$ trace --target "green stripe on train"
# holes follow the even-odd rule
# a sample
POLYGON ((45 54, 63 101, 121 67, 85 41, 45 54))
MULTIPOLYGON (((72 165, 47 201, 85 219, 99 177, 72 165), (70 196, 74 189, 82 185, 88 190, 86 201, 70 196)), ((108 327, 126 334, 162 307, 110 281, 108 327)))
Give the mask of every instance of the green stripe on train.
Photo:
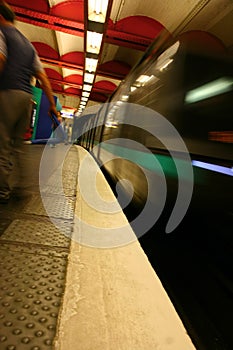
POLYGON ((174 159, 169 156, 150 153, 144 152, 138 150, 132 149, 114 144, 110 144, 106 142, 101 144, 101 148, 110 153, 115 155, 116 157, 120 157, 128 160, 144 168, 157 173, 161 172, 160 165, 162 168, 164 173, 170 177, 177 178, 177 171, 175 163, 179 166, 179 169, 182 169, 182 178, 188 180, 190 179, 186 171, 187 161, 177 158, 174 159), (158 164, 159 161, 160 167, 158 164))

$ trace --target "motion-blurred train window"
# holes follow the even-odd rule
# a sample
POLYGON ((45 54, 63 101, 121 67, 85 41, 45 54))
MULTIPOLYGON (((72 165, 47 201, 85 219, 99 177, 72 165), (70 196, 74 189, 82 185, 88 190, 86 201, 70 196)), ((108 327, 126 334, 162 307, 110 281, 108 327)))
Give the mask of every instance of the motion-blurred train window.
POLYGON ((214 157, 220 158, 233 159, 233 105, 232 101, 233 97, 233 65, 232 58, 222 55, 220 56, 200 55, 191 54, 186 56, 184 67, 184 81, 183 85, 184 95, 184 99, 181 116, 181 133, 189 147, 191 152, 208 155, 214 157))
MULTIPOLYGON (((217 157, 221 156, 221 147, 228 158, 233 149, 226 151, 226 147, 218 146, 220 142, 230 145, 233 140, 233 105, 232 101, 233 97, 233 79, 232 58, 222 53, 220 55, 202 54, 195 52, 189 52, 184 49, 176 43, 158 57, 153 57, 144 64, 139 65, 129 77, 127 81, 122 85, 114 99, 120 101, 126 101, 129 103, 140 104, 157 112, 171 122, 186 142, 190 152, 197 153, 206 154, 217 157), (213 141, 218 142, 215 146, 213 141)), ((157 140, 148 134, 145 140, 146 146, 152 148, 157 146, 157 140)))
POLYGON ((209 132, 214 131, 229 131, 233 129, 233 105, 232 101, 233 95, 233 66, 229 59, 222 57, 206 57, 195 55, 190 55, 186 57, 185 66, 185 76, 184 89, 185 93, 184 100, 183 130, 184 134, 191 136, 193 135, 199 138, 208 139, 209 132))

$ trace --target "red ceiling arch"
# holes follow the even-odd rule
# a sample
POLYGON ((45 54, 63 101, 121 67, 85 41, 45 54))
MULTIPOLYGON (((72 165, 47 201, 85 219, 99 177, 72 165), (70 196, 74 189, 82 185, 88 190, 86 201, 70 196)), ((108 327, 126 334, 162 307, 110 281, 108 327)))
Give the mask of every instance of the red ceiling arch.
POLYGON ((106 101, 108 97, 106 95, 96 92, 92 91, 90 95, 90 100, 101 102, 105 102, 106 101))
POLYGON ((51 86, 54 92, 58 92, 59 93, 64 91, 62 85, 57 82, 61 81, 62 83, 62 77, 60 73, 53 69, 49 68, 45 68, 45 71, 47 75, 50 80, 51 86))
POLYGON ((32 42, 33 45, 37 51, 39 55, 40 56, 55 59, 59 59, 59 55, 57 51, 50 46, 44 43, 40 42, 32 42))
POLYGON ((45 71, 49 78, 58 80, 62 81, 62 79, 63 79, 61 74, 55 70, 50 68, 45 68, 45 71))
POLYGON ((145 16, 130 16, 124 18, 120 20, 114 25, 114 29, 120 31, 129 33, 140 36, 141 37, 145 37, 153 39, 154 38, 165 28, 161 23, 152 18, 145 16))
POLYGON ((82 84, 83 79, 82 75, 74 74, 73 74, 66 76, 64 79, 65 82, 67 82, 75 84, 82 84))
POLYGON ((62 86, 56 83, 52 82, 51 81, 51 86, 54 92, 60 93, 64 92, 64 91, 62 86))
POLYGON ((84 63, 84 53, 82 52, 70 52, 68 53, 67 53, 61 56, 61 60, 67 62, 74 64, 81 65, 81 67, 84 63))
POLYGON ((118 75, 123 76, 127 75, 129 72, 131 68, 132 67, 128 64, 124 62, 115 60, 111 60, 113 61, 108 61, 104 63, 99 66, 98 71, 109 73, 117 72, 118 75))
POLYGON ((84 22, 84 1, 82 0, 72 0, 68 1, 65 1, 53 6, 50 11, 51 14, 59 17, 80 22, 84 22))
MULTIPOLYGON (((20 7, 33 10, 36 11, 44 13, 49 13, 49 10, 50 8, 47 0, 38 0, 34 1, 30 0, 20 0, 20 7)), ((10 4, 12 5, 19 6, 19 0, 10 0, 10 4)))
POLYGON ((100 80, 102 81, 99 81, 94 84, 94 88, 97 89, 105 90, 107 91, 111 91, 111 92, 115 90, 117 86, 113 83, 109 81, 104 80, 100 80))
POLYGON ((81 90, 76 88, 70 87, 63 90, 66 91, 64 92, 74 95, 81 96, 81 90))
POLYGON ((207 53, 211 51, 220 52, 224 52, 226 51, 226 47, 224 45, 221 40, 212 34, 205 31, 197 30, 191 30, 193 31, 189 31, 185 32, 178 36, 178 39, 185 43, 193 50, 201 50, 199 49, 206 51, 207 53))

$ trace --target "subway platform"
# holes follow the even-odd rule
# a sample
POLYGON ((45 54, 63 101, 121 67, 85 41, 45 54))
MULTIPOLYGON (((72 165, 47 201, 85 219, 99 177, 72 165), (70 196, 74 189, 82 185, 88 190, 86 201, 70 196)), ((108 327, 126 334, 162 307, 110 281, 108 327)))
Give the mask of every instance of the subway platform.
POLYGON ((10 200, 8 204, 0 205, 0 350, 44 350, 48 349, 67 350, 193 350, 194 346, 164 289, 133 233, 128 227, 125 233, 127 237, 126 242, 116 240, 114 245, 111 240, 98 241, 98 235, 93 238, 91 227, 95 227, 100 234, 104 230, 105 239, 113 227, 120 227, 128 223, 122 211, 116 211, 111 214, 96 210, 98 201, 90 183, 95 178, 99 194, 108 205, 116 199, 100 171, 96 177, 97 165, 87 152, 79 146, 58 144, 54 147, 39 145, 24 145, 23 157, 25 161, 24 182, 28 196, 20 200, 10 200), (80 168, 86 172, 82 175, 86 182, 84 189, 80 187, 79 176, 80 168), (86 202, 85 193, 90 193, 92 205, 86 202))

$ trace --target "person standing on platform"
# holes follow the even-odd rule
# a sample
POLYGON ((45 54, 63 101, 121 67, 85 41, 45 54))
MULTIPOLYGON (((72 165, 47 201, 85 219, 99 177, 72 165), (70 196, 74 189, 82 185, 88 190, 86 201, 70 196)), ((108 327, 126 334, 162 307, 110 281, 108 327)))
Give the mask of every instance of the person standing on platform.
MULTIPOLYGON (((31 80, 34 76, 38 80, 49 101, 50 105, 48 113, 51 116, 53 112, 57 117, 56 106, 51 86, 37 53, 30 41, 14 26, 15 15, 10 6, 4 1, 0 1, 0 203, 7 203, 13 193, 9 181, 12 170, 11 158, 12 154, 16 155, 17 162, 19 162, 20 153, 22 153, 23 139, 23 135, 30 122, 32 103, 31 105, 32 93, 31 80)), ((19 168, 19 172, 17 176, 20 190, 20 180, 23 170, 19 168)))

